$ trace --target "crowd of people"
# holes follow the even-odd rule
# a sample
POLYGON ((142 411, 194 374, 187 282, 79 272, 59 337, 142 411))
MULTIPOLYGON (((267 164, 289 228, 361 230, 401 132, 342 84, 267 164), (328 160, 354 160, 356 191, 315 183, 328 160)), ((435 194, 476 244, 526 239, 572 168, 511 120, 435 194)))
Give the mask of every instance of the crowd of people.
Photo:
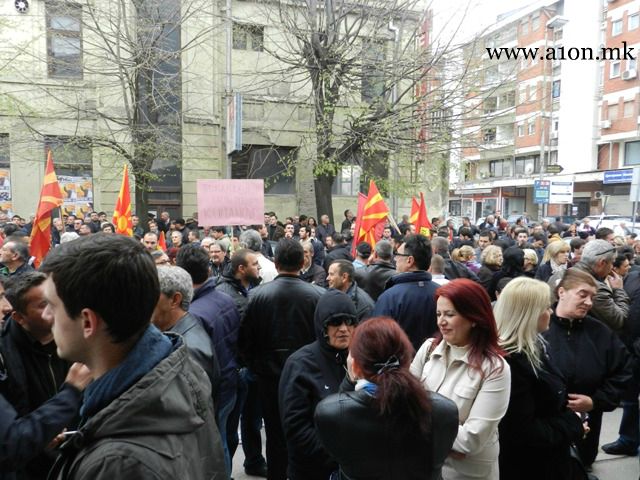
POLYGON ((262 225, 199 227, 196 217, 172 220, 166 211, 144 223, 134 216, 134 238, 118 235, 102 211, 81 219, 71 216, 53 221, 52 250, 37 271, 30 265, 28 221, 1 219, 0 309, 5 319, 0 336, 0 470, 7 478, 34 479, 48 478, 231 478, 234 454, 242 444, 245 473, 275 480, 380 479, 588 479, 597 454, 603 413, 623 405, 619 439, 600 448, 614 455, 637 455, 639 443, 640 340, 640 241, 632 232, 590 227, 587 220, 573 226, 521 217, 513 226, 491 214, 478 227, 465 218, 459 228, 442 218, 434 218, 429 236, 419 234, 405 216, 400 224, 385 225, 375 245, 354 241, 355 217, 348 209, 338 230, 327 216, 278 218, 274 212, 265 212, 262 225), (267 453, 263 455, 261 429, 264 424, 267 453))

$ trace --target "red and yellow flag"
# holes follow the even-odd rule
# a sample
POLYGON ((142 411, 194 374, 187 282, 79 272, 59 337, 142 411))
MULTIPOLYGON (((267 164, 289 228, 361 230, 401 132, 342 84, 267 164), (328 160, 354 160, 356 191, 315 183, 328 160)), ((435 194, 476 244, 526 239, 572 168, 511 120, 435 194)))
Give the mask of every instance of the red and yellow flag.
POLYGON ((410 216, 409 223, 415 225, 417 224, 419 216, 421 206, 418 202, 415 197, 412 197, 412 203, 410 216))
POLYGON ((119 194, 114 211, 113 219, 113 223, 116 229, 115 233, 124 235, 133 236, 132 220, 131 203, 129 187, 128 168, 125 163, 124 168, 123 177, 119 194))
POLYGON ((63 196, 54 169, 51 149, 48 152, 44 178, 37 212, 34 220, 30 243, 30 254, 35 257, 34 265, 37 269, 50 249, 51 245, 51 212, 62 205, 63 201, 63 196))
POLYGON ((375 228, 385 221, 390 212, 373 180, 370 183, 369 191, 365 200, 363 195, 359 200, 357 221, 356 226, 356 237, 353 243, 356 247, 359 242, 366 241, 373 248, 382 234, 382 228, 375 228))
POLYGON ((158 247, 162 249, 162 251, 166 252, 167 251, 167 247, 165 235, 164 231, 160 230, 158 238, 158 247))
POLYGON ((416 224, 416 229, 417 233, 421 234, 430 238, 431 234, 432 225, 427 215, 426 205, 422 191, 420 194, 420 208, 418 218, 416 224))

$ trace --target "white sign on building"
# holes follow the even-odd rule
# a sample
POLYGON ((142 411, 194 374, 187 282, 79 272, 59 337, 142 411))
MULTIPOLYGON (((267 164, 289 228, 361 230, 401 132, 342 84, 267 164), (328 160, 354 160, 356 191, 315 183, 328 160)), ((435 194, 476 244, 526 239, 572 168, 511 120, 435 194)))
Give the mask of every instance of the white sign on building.
POLYGON ((573 197, 574 181, 551 181, 550 184, 549 200, 549 204, 573 204, 573 197))

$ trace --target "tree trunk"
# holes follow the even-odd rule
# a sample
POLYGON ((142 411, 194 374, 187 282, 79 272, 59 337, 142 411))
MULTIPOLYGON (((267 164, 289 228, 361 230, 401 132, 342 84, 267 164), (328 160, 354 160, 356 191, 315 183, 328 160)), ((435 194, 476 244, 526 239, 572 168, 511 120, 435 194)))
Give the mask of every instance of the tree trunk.
POLYGON ((333 221, 333 215, 332 194, 331 190, 334 178, 335 177, 332 175, 321 174, 323 175, 317 175, 314 181, 317 212, 317 219, 320 224, 320 217, 325 214, 329 216, 330 222, 335 225, 333 221))
POLYGON ((134 182, 135 188, 135 213, 141 218, 142 222, 146 222, 147 218, 148 206, 148 190, 146 187, 138 185, 138 182, 134 182))

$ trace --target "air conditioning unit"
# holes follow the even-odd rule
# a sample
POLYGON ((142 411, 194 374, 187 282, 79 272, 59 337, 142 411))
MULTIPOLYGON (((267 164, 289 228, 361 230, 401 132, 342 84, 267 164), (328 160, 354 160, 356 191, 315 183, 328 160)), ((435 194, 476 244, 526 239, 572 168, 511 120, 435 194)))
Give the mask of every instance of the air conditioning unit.
POLYGON ((635 79, 637 76, 637 70, 635 69, 629 69, 622 72, 622 79, 624 80, 628 80, 635 79))
POLYGON ((558 131, 551 131, 550 134, 550 139, 558 139, 558 131))
POLYGON ((593 194, 593 199, 597 200, 601 200, 604 196, 604 195, 603 191, 594 191, 593 194))
POLYGON ((600 128, 603 129, 607 129, 611 128, 611 120, 602 120, 600 123, 600 128))

